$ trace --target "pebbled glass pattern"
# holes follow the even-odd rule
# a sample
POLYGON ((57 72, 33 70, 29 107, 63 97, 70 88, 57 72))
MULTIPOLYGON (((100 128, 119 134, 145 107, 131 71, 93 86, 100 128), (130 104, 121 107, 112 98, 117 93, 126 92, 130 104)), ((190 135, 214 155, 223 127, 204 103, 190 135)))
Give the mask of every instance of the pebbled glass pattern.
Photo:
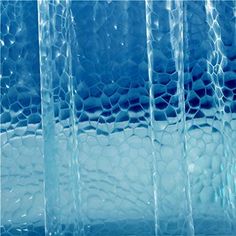
POLYGON ((236 48, 236 0, 197 0, 193 1, 163 0, 126 0, 122 1, 70 0, 5 1, 1 1, 1 106, 1 235, 70 235, 93 236, 121 236, 204 235, 233 236, 236 232, 236 48))
POLYGON ((1 150, 1 235, 28 235, 30 231, 32 235, 40 235, 44 232, 43 197, 43 174, 41 111, 40 100, 40 85, 38 35, 37 18, 37 6, 36 2, 11 1, 1 1, 1 34, 0 38, 1 52, 1 150), (30 25, 29 22, 36 22, 30 25))

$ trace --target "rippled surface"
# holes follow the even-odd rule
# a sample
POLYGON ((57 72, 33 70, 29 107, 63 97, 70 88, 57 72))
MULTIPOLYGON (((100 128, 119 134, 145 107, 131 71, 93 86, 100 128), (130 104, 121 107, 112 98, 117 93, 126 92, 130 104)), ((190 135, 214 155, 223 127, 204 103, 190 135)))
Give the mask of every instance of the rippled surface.
POLYGON ((174 235, 236 235, 236 183, 236 38, 236 1, 201 1, 49 1, 40 1, 1 1, 1 146, 2 208, 1 229, 3 235, 45 235, 55 235, 112 236, 135 235, 139 236, 174 235))

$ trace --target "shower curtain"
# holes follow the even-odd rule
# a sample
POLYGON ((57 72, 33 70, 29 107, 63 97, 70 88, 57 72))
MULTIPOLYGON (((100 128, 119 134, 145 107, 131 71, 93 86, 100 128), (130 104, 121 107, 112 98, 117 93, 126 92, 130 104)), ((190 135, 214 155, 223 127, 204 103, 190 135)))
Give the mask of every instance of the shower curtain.
POLYGON ((93 236, 122 236, 203 235, 232 236, 236 234, 236 7, 236 0, 112 0, 39 0, 35 1, 5 0, 1 2, 1 201, 1 235, 70 235, 93 236))

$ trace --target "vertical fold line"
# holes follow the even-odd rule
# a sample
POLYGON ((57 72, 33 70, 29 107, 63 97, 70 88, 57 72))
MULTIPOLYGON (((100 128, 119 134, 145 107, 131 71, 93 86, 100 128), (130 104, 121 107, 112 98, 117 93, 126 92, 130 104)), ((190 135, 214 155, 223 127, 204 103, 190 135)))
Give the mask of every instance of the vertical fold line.
POLYGON ((221 194, 223 199, 222 198, 223 207, 226 207, 227 216, 232 219, 230 219, 231 226, 235 223, 233 221, 235 217, 233 210, 235 206, 233 198, 232 191, 230 191, 230 180, 231 176, 230 169, 233 162, 230 156, 230 150, 225 124, 226 122, 225 117, 225 108, 223 88, 224 78, 224 74, 223 70, 225 63, 226 65, 227 58, 223 50, 222 43, 221 31, 218 19, 219 14, 217 11, 214 0, 206 0, 205 2, 206 18, 209 25, 209 36, 214 43, 213 51, 211 51, 207 59, 207 71, 211 76, 212 82, 214 86, 216 99, 216 113, 220 115, 215 117, 219 120, 223 145, 224 149, 223 153, 224 157, 223 161, 223 165, 226 169, 225 177, 223 174, 222 186, 224 186, 223 191, 221 194), (210 69, 212 65, 213 69, 210 69), (214 66, 214 61, 216 62, 214 66))
POLYGON ((188 157, 187 155, 188 151, 187 130, 187 123, 186 125, 187 119, 186 113, 185 94, 185 62, 189 60, 188 55, 187 57, 186 52, 188 48, 188 43, 186 39, 187 35, 187 30, 188 26, 187 19, 187 9, 186 5, 183 0, 182 4, 183 14, 182 23, 183 21, 182 30, 182 37, 183 51, 182 49, 183 57, 183 63, 182 72, 183 70, 181 85, 182 112, 183 127, 184 143, 184 156, 186 168, 187 176, 187 196, 189 207, 189 218, 191 230, 191 234, 195 236, 195 230, 193 216, 193 209, 191 191, 190 175, 188 165, 188 157))
POLYGON ((44 172, 44 185, 45 223, 45 235, 54 235, 60 232, 59 215, 59 196, 58 173, 58 169, 56 157, 55 136, 54 111, 54 107, 52 85, 52 77, 53 72, 52 67, 52 53, 51 48, 52 44, 51 33, 52 35, 50 24, 50 2, 43 0, 37 0, 38 20, 38 26, 39 48, 40 77, 41 106, 42 114, 42 122, 43 144, 44 172))
POLYGON ((81 211, 81 181, 79 163, 79 150, 77 132, 78 134, 78 128, 76 125, 76 115, 75 100, 75 96, 74 79, 72 67, 73 60, 72 59, 73 55, 72 54, 72 48, 74 45, 76 51, 77 47, 74 29, 74 25, 73 14, 71 8, 71 1, 67 0, 68 2, 67 11, 68 9, 67 15, 68 33, 67 38, 69 45, 67 49, 67 54, 69 65, 68 64, 69 78, 69 82, 68 89, 70 96, 71 121, 72 143, 71 171, 72 177, 73 187, 72 191, 74 203, 75 217, 75 230, 74 234, 75 236, 79 235, 84 236, 84 228, 82 216, 81 211))
POLYGON ((145 0, 146 23, 146 35, 147 49, 148 65, 148 69, 149 91, 149 105, 150 119, 149 130, 150 128, 151 144, 152 150, 153 164, 152 168, 153 168, 152 172, 153 184, 154 209, 155 236, 158 236, 159 229, 159 225, 158 208, 158 190, 157 185, 158 187, 157 180, 157 165, 155 149, 155 135, 153 130, 154 126, 154 111, 153 107, 154 105, 153 84, 152 74, 153 62, 153 52, 151 42, 152 35, 151 28, 151 14, 153 5, 152 0, 145 0))
POLYGON ((183 0, 167 0, 167 7, 170 11, 169 18, 170 33, 171 45, 173 51, 176 69, 178 76, 177 90, 179 107, 180 109, 180 131, 183 141, 183 161, 184 159, 183 167, 187 177, 185 189, 187 205, 188 216, 187 216, 189 228, 189 234, 194 236, 194 227, 192 213, 192 205, 190 189, 191 189, 190 184, 190 178, 188 169, 187 152, 186 121, 185 106, 185 102, 184 71, 184 54, 185 56, 184 49, 184 33, 185 17, 185 13, 186 9, 183 0), (178 38, 174 37, 175 34, 178 38))

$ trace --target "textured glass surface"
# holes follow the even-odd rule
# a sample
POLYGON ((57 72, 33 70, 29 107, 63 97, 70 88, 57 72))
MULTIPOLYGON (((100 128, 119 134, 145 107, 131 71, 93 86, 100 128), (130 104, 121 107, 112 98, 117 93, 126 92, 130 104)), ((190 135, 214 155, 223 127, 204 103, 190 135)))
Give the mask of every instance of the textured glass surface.
POLYGON ((1 4, 1 208, 1 235, 70 235, 93 236, 126 236, 199 235, 232 236, 236 233, 236 0, 198 0, 194 1, 164 0, 123 0, 118 1, 86 0, 53 0, 21 1, 3 0, 1 4))
POLYGON ((41 123, 40 90, 39 55, 38 38, 37 15, 37 6, 36 2, 11 1, 1 1, 1 35, 0 39, 1 53, 1 118, 1 231, 2 235, 28 235, 28 231, 35 235, 42 235, 44 231, 43 198, 43 169, 42 146, 42 130, 41 123))

